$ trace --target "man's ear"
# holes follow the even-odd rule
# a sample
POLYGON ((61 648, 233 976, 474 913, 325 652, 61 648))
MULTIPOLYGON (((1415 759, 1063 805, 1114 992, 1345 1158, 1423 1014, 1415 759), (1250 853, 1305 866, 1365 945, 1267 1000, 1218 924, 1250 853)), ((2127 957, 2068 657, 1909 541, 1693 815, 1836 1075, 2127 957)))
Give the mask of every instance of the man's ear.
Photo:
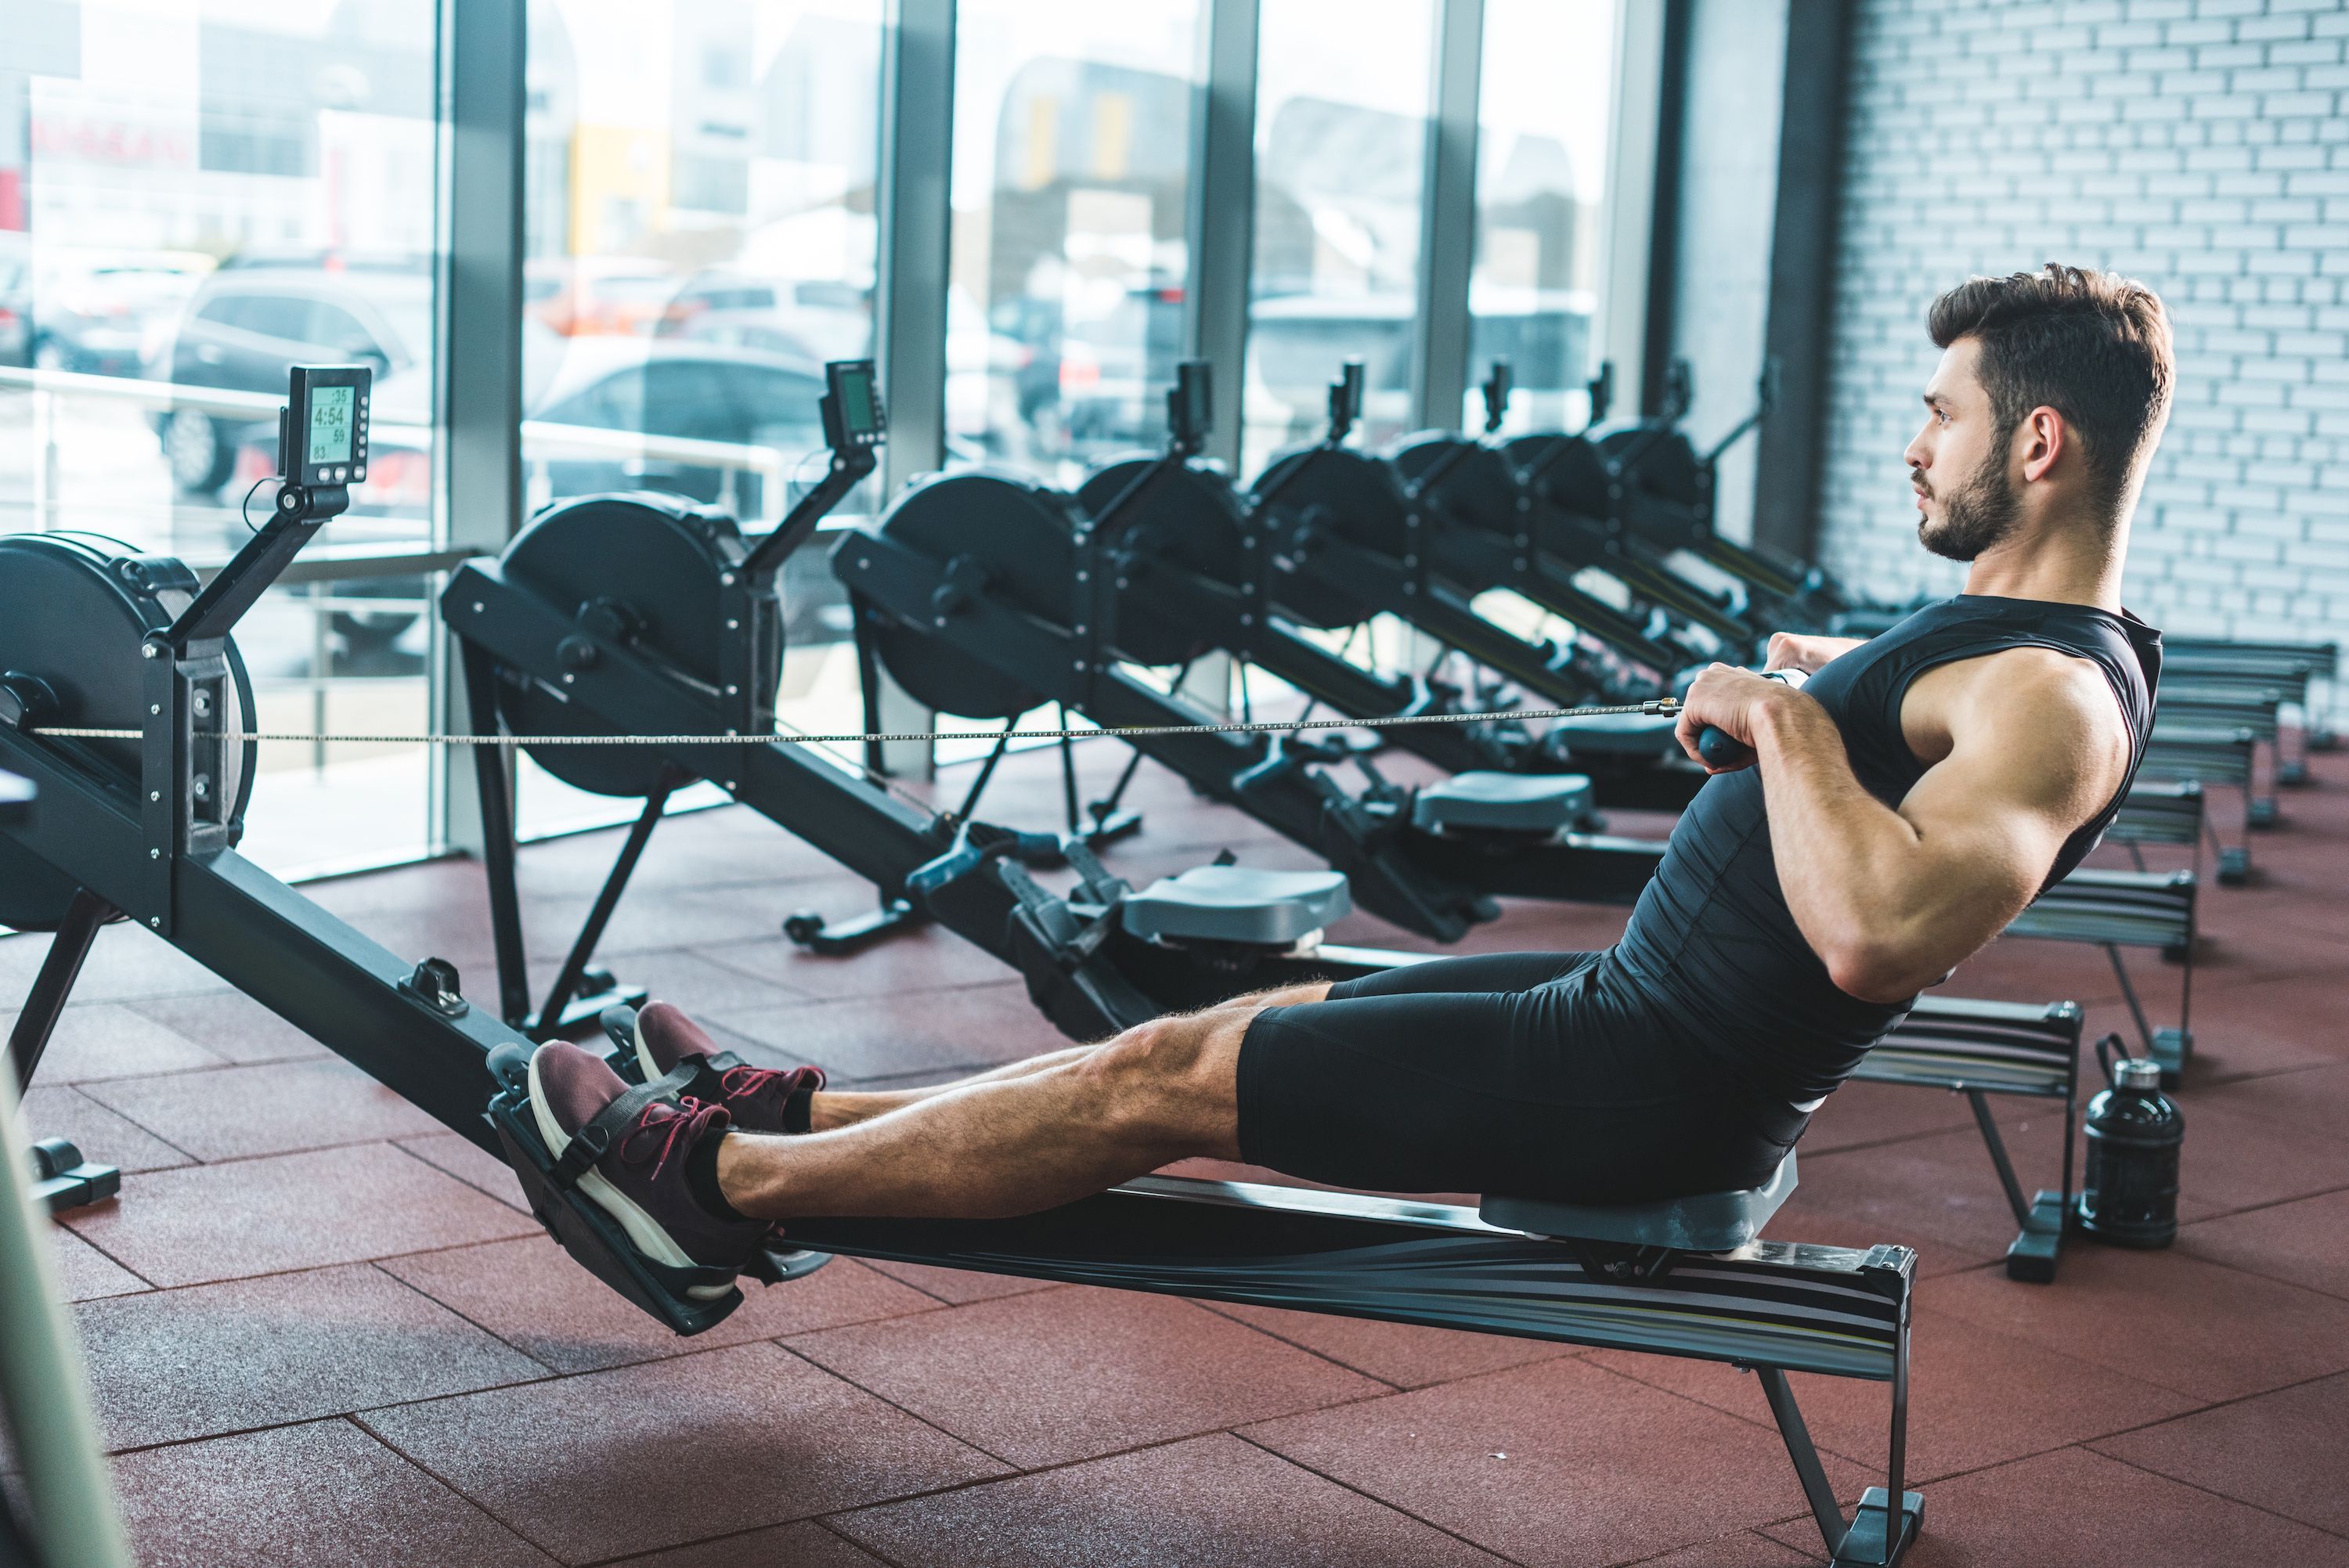
POLYGON ((2012 455, 2021 462, 2023 480, 2029 482, 2046 479, 2070 445, 2069 430, 2064 416, 2051 407, 2042 405, 2030 410, 2018 424, 2013 438, 2012 455))

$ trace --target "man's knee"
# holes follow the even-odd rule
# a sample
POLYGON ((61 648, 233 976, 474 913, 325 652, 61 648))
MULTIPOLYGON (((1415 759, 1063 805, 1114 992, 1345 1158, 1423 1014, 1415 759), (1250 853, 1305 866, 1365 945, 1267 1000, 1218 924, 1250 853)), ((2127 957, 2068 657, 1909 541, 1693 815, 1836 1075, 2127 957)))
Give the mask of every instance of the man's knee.
POLYGON ((1237 1058, 1252 1014, 1226 1008, 1201 1014, 1157 1019, 1125 1031, 1085 1060, 1081 1069, 1096 1079, 1105 1099, 1104 1113, 1131 1125, 1138 1136, 1192 1140, 1205 1135, 1226 1133, 1236 1117, 1237 1058))

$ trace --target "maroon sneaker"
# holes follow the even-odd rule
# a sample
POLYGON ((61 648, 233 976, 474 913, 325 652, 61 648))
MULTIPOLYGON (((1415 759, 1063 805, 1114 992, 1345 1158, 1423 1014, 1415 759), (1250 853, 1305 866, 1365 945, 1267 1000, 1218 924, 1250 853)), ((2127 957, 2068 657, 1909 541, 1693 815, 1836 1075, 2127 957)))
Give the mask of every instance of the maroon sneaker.
POLYGON ((637 1011, 633 1042, 638 1066, 647 1083, 667 1076, 688 1059, 699 1058, 694 1079, 685 1093, 707 1102, 725 1105, 734 1125, 746 1131, 764 1133, 807 1133, 812 1097, 826 1083, 823 1072, 814 1066, 776 1070, 755 1066, 723 1049, 676 1006, 655 1000, 637 1011))
MULTIPOLYGON (((585 1147, 593 1147, 599 1134, 608 1138, 608 1147, 577 1179, 577 1190, 608 1212, 641 1253, 653 1262, 675 1267, 740 1268, 760 1247, 772 1228, 765 1222, 719 1218, 698 1199, 687 1180, 687 1161, 703 1140, 722 1136, 731 1122, 726 1107, 687 1097, 648 1098, 631 1088, 598 1057, 567 1042, 554 1041, 538 1047, 529 1065, 530 1099, 536 1127, 551 1155, 560 1163, 583 1131, 603 1118, 585 1147), (604 1114, 626 1099, 616 1119, 604 1114)), ((731 1284, 688 1287, 687 1295, 709 1300, 724 1295, 731 1284)))

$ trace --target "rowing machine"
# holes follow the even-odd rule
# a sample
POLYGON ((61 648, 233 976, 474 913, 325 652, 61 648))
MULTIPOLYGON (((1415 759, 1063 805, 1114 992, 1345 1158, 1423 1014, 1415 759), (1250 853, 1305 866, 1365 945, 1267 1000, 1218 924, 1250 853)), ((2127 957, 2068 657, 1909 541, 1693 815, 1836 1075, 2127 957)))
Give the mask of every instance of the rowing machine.
POLYGON ((1199 901, 1196 872, 1159 897, 1200 906, 1185 922, 1142 919, 1133 890, 1104 871, 1083 845, 973 820, 973 803, 939 812, 874 777, 860 778, 785 740, 712 747, 695 738, 772 735, 782 658, 781 568, 873 467, 886 417, 867 361, 831 365, 822 412, 833 459, 825 477, 765 539, 749 542, 723 511, 651 493, 581 498, 541 513, 497 559, 469 562, 453 573, 441 603, 462 648, 475 733, 542 738, 523 748, 554 776, 585 790, 644 803, 545 1000, 533 1008, 528 994, 512 803, 505 773, 486 746, 477 752, 502 1016, 537 1039, 586 1026, 622 991, 587 983, 595 949, 675 789, 701 777, 874 884, 879 913, 843 928, 800 912, 786 917, 784 932, 816 950, 839 954, 918 922, 935 921, 1018 968, 1040 1008, 1072 1038, 1087 1039, 1250 989, 1384 968, 1317 944, 1336 882, 1325 873, 1254 873, 1234 918, 1218 923, 1199 901), (1047 894, 1026 872, 1037 864, 1072 865, 1080 883, 1067 899, 1047 894), (564 744, 625 734, 677 738, 667 745, 564 744), (1237 934, 1268 923, 1288 934, 1273 943, 1237 934))

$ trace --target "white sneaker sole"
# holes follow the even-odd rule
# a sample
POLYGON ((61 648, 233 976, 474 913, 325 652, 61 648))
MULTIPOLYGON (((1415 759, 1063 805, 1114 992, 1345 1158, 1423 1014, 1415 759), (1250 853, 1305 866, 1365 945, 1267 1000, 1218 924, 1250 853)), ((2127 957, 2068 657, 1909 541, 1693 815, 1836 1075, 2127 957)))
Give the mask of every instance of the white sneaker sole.
MULTIPOLYGON (((677 1268, 700 1267, 647 1212, 592 1168, 579 1178, 577 1191, 593 1200, 616 1222, 633 1244, 651 1261, 677 1268)), ((560 1161, 572 1141, 548 1109, 538 1070, 543 1047, 533 1053, 529 1068, 530 1099, 534 1123, 552 1157, 560 1161)), ((705 1301, 724 1296, 736 1287, 730 1284, 687 1287, 686 1295, 705 1301)))

